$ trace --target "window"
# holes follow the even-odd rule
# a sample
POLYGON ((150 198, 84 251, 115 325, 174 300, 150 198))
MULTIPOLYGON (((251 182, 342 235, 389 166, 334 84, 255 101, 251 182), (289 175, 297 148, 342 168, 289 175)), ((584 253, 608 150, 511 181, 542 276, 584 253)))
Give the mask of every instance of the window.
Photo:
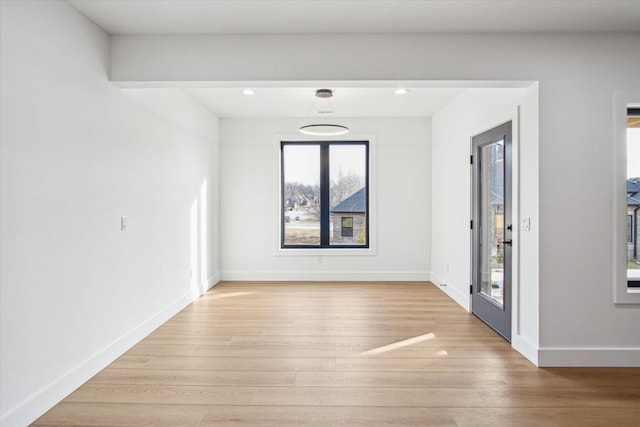
POLYGON ((368 141, 280 141, 281 181, 281 231, 280 244, 281 248, 369 248, 369 145, 368 141))
POLYGON ((615 178, 613 190, 613 233, 612 246, 615 262, 612 270, 613 304, 640 304, 640 263, 638 259, 640 252, 638 244, 640 239, 640 204, 638 200, 640 189, 640 90, 621 90, 614 93, 613 115, 614 119, 613 134, 614 174, 615 178), (629 216, 631 216, 631 229, 629 229, 629 216))
POLYGON ((353 217, 342 217, 341 226, 341 236, 344 237, 348 237, 352 238, 353 236, 353 217))
POLYGON ((627 284, 629 288, 640 288, 640 230, 637 223, 640 219, 640 108, 627 108, 626 158, 627 198, 626 204, 627 220, 627 284))

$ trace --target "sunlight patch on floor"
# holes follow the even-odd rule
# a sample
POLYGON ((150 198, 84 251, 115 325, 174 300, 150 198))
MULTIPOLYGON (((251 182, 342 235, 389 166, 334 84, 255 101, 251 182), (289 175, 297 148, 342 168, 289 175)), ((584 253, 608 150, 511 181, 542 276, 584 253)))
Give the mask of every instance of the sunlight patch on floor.
POLYGON ((397 349, 415 344, 435 338, 435 334, 431 333, 430 333, 412 338, 394 343, 389 345, 377 348, 360 353, 360 355, 375 355, 388 352, 397 349))
POLYGON ((232 297, 242 296, 246 295, 255 294, 258 292, 229 292, 231 293, 217 294, 208 295, 207 294, 206 299, 220 299, 232 297))

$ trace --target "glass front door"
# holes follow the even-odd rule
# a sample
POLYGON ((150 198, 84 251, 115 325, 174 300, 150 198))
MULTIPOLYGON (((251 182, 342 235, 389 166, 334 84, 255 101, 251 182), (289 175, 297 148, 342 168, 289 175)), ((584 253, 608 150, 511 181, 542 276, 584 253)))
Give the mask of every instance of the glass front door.
POLYGON ((510 302, 512 229, 511 218, 511 122, 473 137, 473 186, 474 190, 473 221, 473 276, 472 293, 473 313, 510 341, 511 325, 511 306, 510 302))

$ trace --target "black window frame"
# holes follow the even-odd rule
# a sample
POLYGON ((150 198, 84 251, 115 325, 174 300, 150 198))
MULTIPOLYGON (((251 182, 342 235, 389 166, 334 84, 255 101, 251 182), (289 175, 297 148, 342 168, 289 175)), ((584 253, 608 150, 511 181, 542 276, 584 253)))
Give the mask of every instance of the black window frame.
POLYGON ((370 181, 369 177, 370 165, 370 145, 368 140, 361 140, 347 141, 341 140, 331 141, 323 140, 303 141, 281 140, 280 146, 280 249, 333 249, 337 250, 344 249, 370 249, 370 229, 369 225, 370 217, 370 181), (286 212, 284 208, 285 197, 284 166, 285 162, 283 150, 286 145, 314 146, 320 146, 320 244, 316 245, 302 244, 297 245, 285 244, 285 216, 286 212), (365 147, 365 192, 366 196, 365 229, 365 244, 331 244, 330 227, 331 217, 330 208, 330 162, 329 149, 331 145, 335 146, 346 145, 361 145, 365 147))
MULTIPOLYGON (((627 118, 640 118, 640 108, 634 107, 628 107, 627 110, 627 118)), ((631 280, 627 276, 627 289, 640 289, 640 280, 635 279, 631 280)), ((625 264, 626 266, 627 251, 624 251, 625 257, 625 264)), ((637 228, 638 224, 636 222, 635 227, 637 228)), ((625 163, 629 161, 625 158, 625 163)), ((637 229, 633 231, 637 234, 637 229)), ((626 206, 625 208, 625 214, 627 211, 626 206)), ((625 267, 625 275, 627 269, 625 267)))

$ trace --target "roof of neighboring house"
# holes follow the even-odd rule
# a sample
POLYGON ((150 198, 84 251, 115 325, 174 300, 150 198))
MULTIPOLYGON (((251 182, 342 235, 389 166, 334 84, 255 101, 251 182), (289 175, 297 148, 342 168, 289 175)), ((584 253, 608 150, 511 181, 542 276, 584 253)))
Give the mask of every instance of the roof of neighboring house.
POLYGON ((366 193, 365 188, 362 188, 332 208, 331 211, 333 213, 366 213, 366 193))
POLYGON ((627 206, 640 206, 640 192, 639 192, 632 195, 628 195, 627 198, 627 206))

